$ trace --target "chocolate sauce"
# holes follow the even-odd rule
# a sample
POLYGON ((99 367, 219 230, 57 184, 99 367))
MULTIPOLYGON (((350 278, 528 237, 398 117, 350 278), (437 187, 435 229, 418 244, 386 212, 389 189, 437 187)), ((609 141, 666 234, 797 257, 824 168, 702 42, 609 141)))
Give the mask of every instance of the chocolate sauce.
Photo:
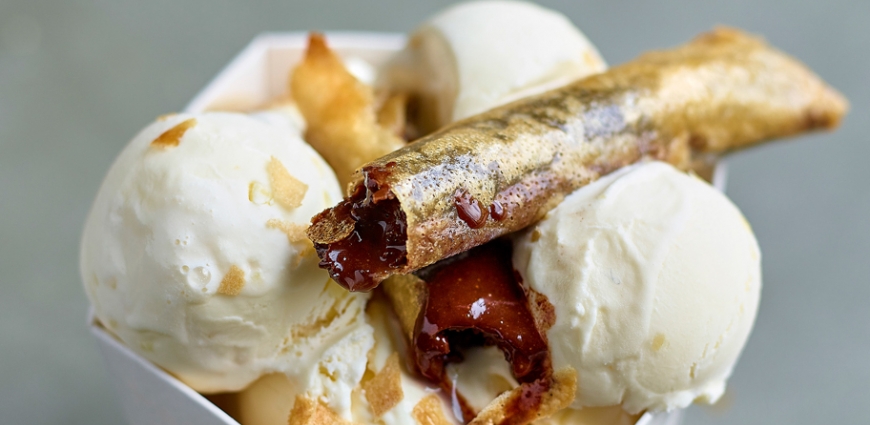
POLYGON ((490 211, 490 215, 494 220, 498 221, 502 221, 506 216, 506 212, 503 205, 498 201, 494 201, 490 206, 489 211, 490 211))
POLYGON ((328 244, 315 243, 315 248, 320 259, 320 267, 327 269, 333 279, 350 291, 368 291, 377 286, 381 281, 373 279, 373 275, 381 275, 406 264, 406 217, 399 204, 388 187, 379 187, 370 184, 366 187, 359 186, 354 194, 337 205, 333 210, 333 214, 342 217, 350 217, 354 222, 354 228, 350 235, 341 240, 328 244))
POLYGON ((497 240, 417 272, 419 276, 427 282, 428 298, 417 323, 414 344, 417 366, 424 377, 449 387, 444 371, 445 363, 462 361, 458 349, 471 346, 494 345, 500 348, 510 364, 514 376, 523 386, 523 396, 512 402, 517 408, 533 411, 549 387, 552 371, 547 343, 539 331, 529 307, 527 298, 512 267, 512 247, 508 241, 497 240))
POLYGON ((475 229, 482 227, 485 223, 487 219, 487 215, 481 202, 475 199, 467 190, 459 189, 454 196, 454 202, 459 218, 463 220, 470 228, 475 229))

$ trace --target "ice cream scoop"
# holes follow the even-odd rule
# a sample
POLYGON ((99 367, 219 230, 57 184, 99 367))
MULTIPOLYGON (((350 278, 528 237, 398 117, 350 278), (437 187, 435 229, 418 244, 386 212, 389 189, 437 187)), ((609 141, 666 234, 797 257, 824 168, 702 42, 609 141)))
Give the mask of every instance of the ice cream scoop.
POLYGON ((514 266, 531 293, 544 296, 554 307, 555 321, 547 333, 554 368, 570 366, 578 372, 577 392, 572 407, 621 405, 629 413, 683 408, 698 399, 712 403, 722 395, 726 382, 748 337, 756 315, 761 287, 760 252, 755 238, 743 215, 725 196, 701 180, 660 162, 649 162, 623 168, 571 194, 542 220, 515 240, 514 266))
POLYGON ((594 46, 564 15, 531 3, 512 1, 477 1, 455 5, 439 13, 414 31, 406 48, 380 71, 378 86, 392 92, 411 94, 413 107, 418 109, 412 117, 424 135, 450 122, 473 115, 522 97, 542 92, 606 69, 606 65, 594 46))
POLYGON ((334 174, 321 157, 302 141, 299 128, 282 113, 267 113, 253 116, 225 113, 171 115, 149 125, 134 138, 115 161, 101 187, 88 217, 81 243, 81 275, 98 321, 129 347, 203 393, 240 390, 264 374, 279 371, 340 414, 349 415, 351 394, 366 369, 365 355, 373 345, 373 330, 363 315, 368 296, 342 291, 320 268, 304 232, 312 215, 342 198, 334 174))
MULTIPOLYGON (((455 420, 449 404, 449 396, 440 392, 438 388, 419 379, 408 367, 401 355, 407 350, 407 345, 387 303, 383 299, 375 298, 369 304, 365 315, 367 320, 374 328, 375 345, 365 356, 368 372, 358 387, 354 389, 351 416, 343 419, 359 424, 405 425, 429 424, 446 425, 460 423, 455 420)), ((283 374, 273 374, 261 378, 239 394, 237 399, 238 420, 245 425, 287 425, 303 425, 342 422, 333 412, 322 409, 318 412, 319 401, 310 397, 305 390, 283 374), (311 406, 323 419, 319 421, 304 413, 305 406, 311 406)))

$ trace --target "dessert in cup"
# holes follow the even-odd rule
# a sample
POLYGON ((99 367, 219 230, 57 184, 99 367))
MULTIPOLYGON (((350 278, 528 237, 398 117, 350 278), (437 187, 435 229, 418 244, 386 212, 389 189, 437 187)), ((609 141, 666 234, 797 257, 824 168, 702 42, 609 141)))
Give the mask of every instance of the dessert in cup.
POLYGON ((403 423, 436 424, 635 423, 643 413, 681 409, 696 401, 713 403, 720 397, 754 323, 761 287, 759 246, 738 208, 706 181, 721 156, 765 141, 836 127, 848 108, 844 98, 796 60, 737 29, 717 28, 681 46, 647 54, 609 69, 592 43, 561 14, 526 2, 482 1, 452 6, 412 32, 406 48, 366 78, 330 49, 328 38, 312 33, 306 54, 287 78, 288 95, 250 111, 179 114, 162 117, 141 131, 119 156, 103 183, 85 226, 81 258, 82 277, 97 320, 124 344, 203 394, 233 392, 233 414, 242 424, 403 423))

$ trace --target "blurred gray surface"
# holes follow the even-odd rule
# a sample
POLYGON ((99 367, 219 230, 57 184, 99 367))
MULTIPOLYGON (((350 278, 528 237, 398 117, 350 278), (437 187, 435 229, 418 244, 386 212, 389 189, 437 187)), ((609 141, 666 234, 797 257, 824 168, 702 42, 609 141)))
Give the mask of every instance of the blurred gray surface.
MULTIPOLYGON (((78 276, 78 241, 84 218, 108 165, 133 134, 159 114, 178 110, 258 32, 321 29, 405 31, 446 4, 429 1, 276 1, 257 4, 238 1, 68 1, 0 0, 0 422, 4 424, 116 424, 124 422, 101 359, 85 327, 87 304, 78 276)), ((733 25, 763 34, 770 42, 804 61, 851 100, 853 109, 839 133, 809 136, 740 153, 730 159, 729 195, 751 221, 762 247, 764 271, 763 297, 757 325, 722 402, 713 407, 691 407, 686 424, 769 424, 870 423, 870 189, 870 166, 870 115, 870 0, 804 1, 563 1, 541 2, 565 13, 582 28, 611 64, 623 62, 645 50, 678 44, 717 24, 733 25)))

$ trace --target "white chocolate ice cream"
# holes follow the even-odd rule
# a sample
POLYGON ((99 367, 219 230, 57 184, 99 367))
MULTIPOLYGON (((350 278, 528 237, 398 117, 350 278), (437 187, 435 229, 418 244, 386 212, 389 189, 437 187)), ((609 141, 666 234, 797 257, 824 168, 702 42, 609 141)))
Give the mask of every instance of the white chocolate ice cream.
POLYGON ((424 132, 432 131, 450 122, 470 116, 523 97, 538 93, 605 70, 607 66, 592 43, 562 14, 531 3, 498 0, 462 3, 448 8, 415 30, 405 50, 392 59, 381 71, 378 85, 393 93, 408 93, 417 98, 424 132))
POLYGON ((681 172, 664 163, 650 162, 623 168, 573 193, 536 225, 524 232, 515 242, 514 265, 529 288, 546 296, 555 308, 556 321, 547 334, 555 369, 571 365, 578 373, 578 386, 573 408, 621 405, 629 414, 647 410, 659 411, 685 407, 697 399, 711 403, 719 398, 751 330, 759 303, 761 281, 760 254, 756 239, 742 214, 725 196, 701 180, 681 172))
POLYGON ((226 113, 178 114, 153 123, 140 132, 122 152, 109 171, 86 222, 81 247, 81 274, 97 320, 129 347, 203 393, 240 390, 264 374, 278 371, 340 414, 349 417, 351 395, 366 369, 366 355, 374 344, 373 331, 363 315, 368 295, 348 292, 335 285, 321 268, 304 231, 312 216, 342 198, 335 175, 319 155, 301 140, 299 126, 280 114, 247 115, 226 113))

